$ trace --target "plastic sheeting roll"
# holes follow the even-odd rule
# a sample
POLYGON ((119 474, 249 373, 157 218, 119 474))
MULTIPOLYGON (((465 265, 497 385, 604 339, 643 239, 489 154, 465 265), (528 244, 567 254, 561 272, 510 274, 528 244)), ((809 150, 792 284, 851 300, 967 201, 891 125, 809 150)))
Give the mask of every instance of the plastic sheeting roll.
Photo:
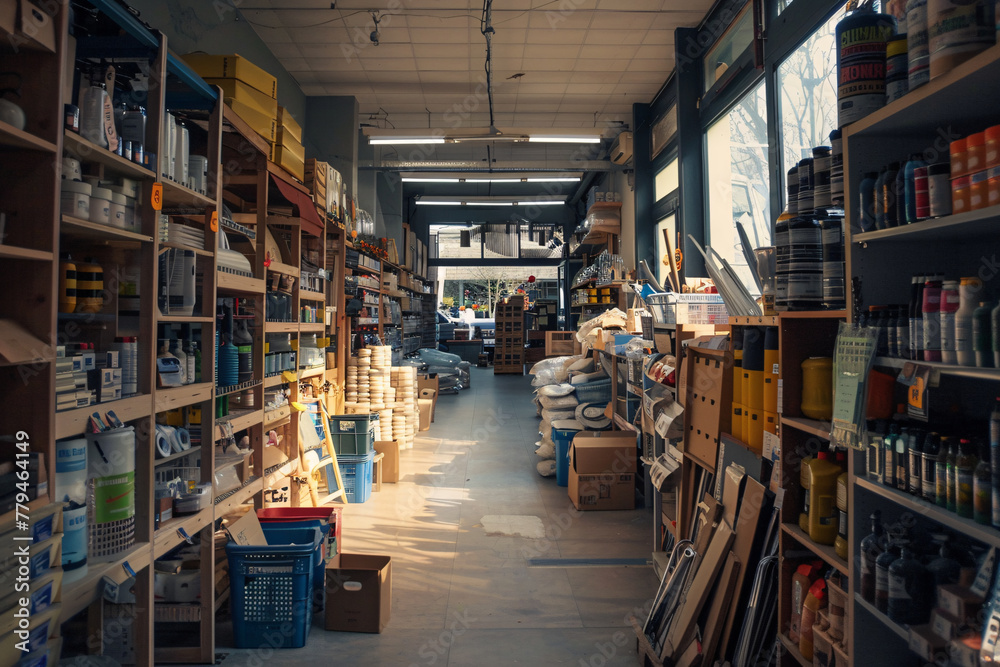
POLYGON ((177 428, 175 431, 176 440, 179 446, 181 451, 188 451, 191 447, 191 439, 189 431, 185 428, 177 428))
POLYGON ((161 458, 169 456, 172 451, 172 446, 168 435, 163 431, 161 426, 158 425, 156 429, 155 442, 157 455, 161 458))

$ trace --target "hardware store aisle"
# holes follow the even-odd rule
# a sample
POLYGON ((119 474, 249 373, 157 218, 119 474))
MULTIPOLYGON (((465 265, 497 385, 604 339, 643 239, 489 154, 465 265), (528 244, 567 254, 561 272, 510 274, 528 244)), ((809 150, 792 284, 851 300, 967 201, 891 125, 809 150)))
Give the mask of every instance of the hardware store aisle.
POLYGON ((542 478, 535 472, 538 424, 528 376, 494 376, 492 370, 473 368, 472 389, 439 397, 432 429, 418 435, 414 449, 401 453, 401 483, 385 485, 366 503, 345 508, 343 535, 344 551, 387 554, 392 556, 392 610, 390 624, 380 635, 326 632, 318 615, 305 648, 263 652, 232 650, 228 624, 219 624, 217 652, 230 654, 222 664, 271 666, 311 664, 479 666, 536 665, 635 665, 635 638, 627 619, 637 608, 651 603, 657 583, 652 566, 593 564, 569 567, 529 563, 529 559, 649 559, 652 544, 650 510, 577 513, 555 478, 542 478), (488 534, 482 518, 494 515, 519 515, 493 529, 488 534), (539 537, 508 536, 518 531, 539 537))

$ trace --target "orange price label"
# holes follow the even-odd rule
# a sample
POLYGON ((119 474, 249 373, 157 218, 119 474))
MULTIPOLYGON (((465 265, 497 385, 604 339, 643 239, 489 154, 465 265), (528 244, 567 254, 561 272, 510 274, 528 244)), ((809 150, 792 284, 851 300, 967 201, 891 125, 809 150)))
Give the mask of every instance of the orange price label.
POLYGON ((908 394, 908 401, 909 405, 918 410, 924 410, 924 401, 925 381, 924 377, 917 375, 914 379, 913 384, 909 387, 908 394))
POLYGON ((158 211, 162 210, 163 196, 163 184, 158 182, 153 184, 151 191, 151 199, 150 199, 153 210, 158 211))
POLYGON ((212 211, 210 221, 210 228, 213 233, 218 231, 218 211, 212 211))

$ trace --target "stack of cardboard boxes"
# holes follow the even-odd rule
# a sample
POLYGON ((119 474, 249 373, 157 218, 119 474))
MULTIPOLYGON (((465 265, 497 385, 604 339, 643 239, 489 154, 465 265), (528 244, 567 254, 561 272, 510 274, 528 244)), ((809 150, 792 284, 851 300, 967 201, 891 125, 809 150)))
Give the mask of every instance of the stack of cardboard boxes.
POLYGON ((272 148, 272 155, 271 160, 280 165, 301 182, 305 182, 305 154, 302 142, 302 128, 283 107, 278 106, 277 142, 272 148))
POLYGON ((304 184, 311 190, 315 204, 318 208, 339 220, 341 218, 343 181, 340 173, 325 162, 310 158, 305 162, 305 175, 304 184))

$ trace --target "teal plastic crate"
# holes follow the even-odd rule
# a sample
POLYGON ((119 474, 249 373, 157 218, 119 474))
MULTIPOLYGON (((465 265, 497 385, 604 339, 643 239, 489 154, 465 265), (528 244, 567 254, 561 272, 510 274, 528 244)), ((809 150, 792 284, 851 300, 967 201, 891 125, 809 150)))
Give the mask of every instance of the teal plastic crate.
POLYGON ((374 452, 375 432, 375 426, 380 416, 376 413, 365 415, 331 415, 329 419, 330 432, 335 451, 338 455, 361 456, 374 452))

